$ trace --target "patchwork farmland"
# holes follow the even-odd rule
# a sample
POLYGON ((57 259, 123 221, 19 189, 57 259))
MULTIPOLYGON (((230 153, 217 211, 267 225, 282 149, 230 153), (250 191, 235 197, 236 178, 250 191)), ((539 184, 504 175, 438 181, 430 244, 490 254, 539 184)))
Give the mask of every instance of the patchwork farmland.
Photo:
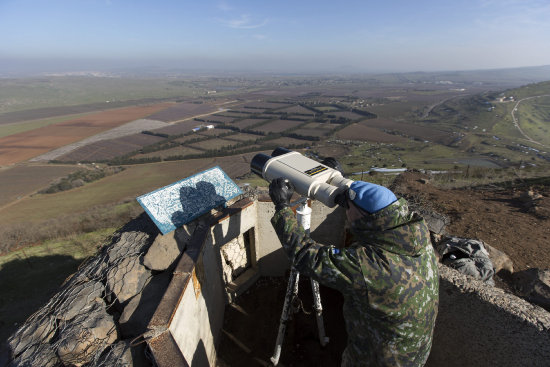
POLYGON ((264 133, 277 133, 293 128, 297 127, 303 123, 302 121, 288 120, 275 120, 254 128, 253 130, 264 133))
POLYGON ((155 113, 149 116, 149 118, 166 122, 173 122, 193 118, 200 115, 204 115, 216 112, 222 109, 223 102, 211 103, 203 103, 199 101, 195 102, 182 102, 158 112, 155 113))
MULTIPOLYGON (((77 143, 69 144, 36 158, 40 160, 54 160, 60 162, 100 162, 120 164, 143 163, 153 160, 184 159, 203 155, 240 153, 263 147, 270 148, 277 144, 282 144, 294 147, 307 146, 342 129, 355 118, 366 118, 340 107, 329 107, 330 114, 325 114, 317 109, 305 107, 301 104, 284 101, 260 101, 248 102, 223 100, 200 103, 193 102, 167 103, 148 114, 147 119, 137 120, 81 140, 77 143)), ((73 128, 93 125, 93 116, 86 116, 89 120, 76 119, 66 122, 73 128)), ((65 126, 61 123, 53 126, 65 126)))
POLYGON ((84 117, 43 127, 33 130, 5 137, 0 139, 0 165, 8 165, 24 161, 41 154, 113 128, 134 120, 144 117, 167 107, 166 103, 149 106, 130 107, 106 111, 88 115, 84 117))

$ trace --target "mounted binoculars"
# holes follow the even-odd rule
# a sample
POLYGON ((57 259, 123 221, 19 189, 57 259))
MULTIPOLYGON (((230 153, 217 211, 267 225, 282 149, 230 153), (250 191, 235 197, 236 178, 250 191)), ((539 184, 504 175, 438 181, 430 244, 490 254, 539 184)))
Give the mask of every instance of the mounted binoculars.
POLYGON ((308 198, 317 200, 329 207, 335 207, 335 197, 349 188, 353 181, 343 177, 341 172, 304 156, 298 152, 293 151, 280 147, 273 151, 271 155, 260 153, 254 156, 251 162, 251 171, 255 173, 270 182, 274 179, 281 177, 287 178, 294 186, 297 193, 308 198))

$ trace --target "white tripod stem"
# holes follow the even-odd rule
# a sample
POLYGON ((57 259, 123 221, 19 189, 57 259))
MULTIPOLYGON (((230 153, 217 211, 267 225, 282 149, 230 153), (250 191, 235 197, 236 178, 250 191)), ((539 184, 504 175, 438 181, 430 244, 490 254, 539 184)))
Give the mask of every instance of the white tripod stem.
MULTIPOLYGON (((278 333, 273 355, 270 359, 274 367, 277 366, 280 358, 283 341, 293 301, 298 298, 299 272, 292 266, 287 287, 278 333)), ((322 316, 322 308, 318 282, 311 278, 311 283, 318 329, 318 333, 321 346, 325 346, 329 342, 329 338, 325 335, 324 322, 322 316)), ((309 235, 311 220, 311 214, 312 210, 307 205, 307 198, 303 198, 298 201, 301 205, 297 210, 297 220, 309 235)))

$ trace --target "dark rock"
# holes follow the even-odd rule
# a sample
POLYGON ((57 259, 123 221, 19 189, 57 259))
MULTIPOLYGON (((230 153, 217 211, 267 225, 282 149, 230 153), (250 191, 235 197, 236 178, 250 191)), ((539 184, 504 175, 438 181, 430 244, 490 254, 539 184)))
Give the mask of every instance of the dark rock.
POLYGON ((17 356, 33 346, 38 344, 47 343, 52 339, 56 328, 56 320, 50 317, 46 316, 35 320, 33 322, 25 324, 12 335, 8 340, 9 347, 13 356, 17 356))
POLYGON ((107 285, 106 283, 109 298, 115 297, 119 302, 123 303, 141 292, 151 277, 151 272, 142 265, 138 256, 125 257, 110 269, 107 275, 107 285))
POLYGON ((81 366, 92 361, 95 356, 103 352, 106 348, 117 340, 118 334, 115 324, 111 315, 107 314, 106 310, 102 307, 96 306, 93 310, 84 315, 80 315, 71 320, 69 324, 60 331, 57 353, 60 360, 66 365, 81 366))
POLYGON ((436 212, 424 209, 419 210, 421 216, 425 219, 427 225, 430 232, 437 234, 443 234, 445 230, 446 225, 451 221, 445 216, 436 212))
POLYGON ((514 288, 519 296, 526 298, 530 302, 540 306, 550 311, 550 269, 545 269, 532 268, 526 270, 520 271, 513 274, 512 279, 514 288))
POLYGON ((122 258, 139 255, 146 250, 149 245, 149 235, 143 232, 133 231, 131 232, 124 232, 120 234, 118 240, 107 249, 107 252, 109 260, 109 264, 115 263, 122 258))
POLYGON ((97 281, 104 281, 109 266, 108 261, 108 257, 104 251, 96 256, 88 259, 80 266, 79 270, 68 279, 65 284, 67 286, 75 286, 81 283, 92 280, 97 281))
POLYGON ((145 332, 148 324, 165 292, 172 277, 170 273, 166 272, 161 274, 154 276, 141 293, 132 298, 125 307, 119 320, 119 324, 122 336, 126 338, 138 336, 145 332))
POLYGON ((136 346, 131 346, 129 341, 125 340, 122 340, 113 345, 102 361, 103 366, 130 367, 148 367, 152 365, 147 360, 145 354, 145 344, 141 344, 136 346))
POLYGON ((13 360, 8 366, 11 367, 32 367, 36 366, 45 367, 50 367, 59 366, 60 361, 55 352, 53 347, 49 344, 45 343, 46 344, 38 344, 33 346, 26 350, 20 355, 13 360))
POLYGON ((70 289, 61 293, 64 300, 56 311, 57 318, 66 321, 70 320, 79 314, 82 314, 87 312, 94 307, 96 302, 104 303, 102 297, 105 288, 102 283, 94 281, 89 281, 77 285, 70 289))
POLYGON ((497 274, 502 271, 509 273, 513 273, 513 263, 509 256, 503 252, 483 242, 485 248, 487 251, 490 259, 497 274))

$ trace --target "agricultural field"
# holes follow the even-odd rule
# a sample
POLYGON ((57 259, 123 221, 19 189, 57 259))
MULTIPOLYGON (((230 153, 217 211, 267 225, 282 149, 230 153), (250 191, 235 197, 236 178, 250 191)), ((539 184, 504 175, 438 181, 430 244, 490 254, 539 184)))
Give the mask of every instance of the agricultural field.
POLYGON ((402 119, 404 118, 410 121, 412 120, 411 114, 415 113, 419 109, 419 105, 417 103, 405 102, 399 102, 395 101, 387 104, 373 106, 369 107, 369 112, 376 114, 379 118, 395 118, 402 119))
MULTIPOLYGON (((30 161, 46 161, 55 160, 59 157, 69 154, 74 151, 80 149, 85 149, 89 145, 98 142, 107 141, 132 135, 147 130, 152 130, 156 128, 163 127, 167 125, 166 123, 160 121, 145 119, 139 119, 92 136, 78 141, 74 143, 63 146, 36 157, 30 161)), ((106 146, 104 144, 100 146, 106 146)))
POLYGON ((330 115, 333 115, 337 117, 341 117, 346 118, 352 120, 358 120, 363 118, 365 117, 350 111, 339 111, 337 112, 331 112, 330 115))
POLYGON ((208 122, 221 123, 230 123, 236 120, 236 118, 223 116, 215 115, 210 115, 202 118, 203 119, 208 122))
POLYGON ((323 123, 312 122, 310 123, 308 123, 304 126, 302 127, 305 129, 317 129, 328 130, 332 130, 341 125, 337 124, 323 123))
POLYGON ((4 124, 0 124, 0 138, 7 136, 25 132, 46 126, 59 123, 81 117, 87 114, 74 114, 58 117, 48 118, 44 119, 40 119, 23 122, 16 122, 4 124))
POLYGON ((324 129, 307 129, 303 128, 301 129, 293 130, 292 132, 296 134, 305 136, 322 137, 327 135, 330 134, 330 130, 324 129))
POLYGON ((254 128, 253 130, 266 133, 278 133, 298 126, 303 123, 302 121, 288 120, 276 120, 254 128))
POLYGON ((152 130, 155 133, 165 134, 172 135, 177 135, 186 133, 191 132, 193 128, 195 128, 204 124, 203 122, 194 120, 188 120, 186 121, 177 123, 159 128, 152 130))
POLYGON ((113 139, 100 141, 89 144, 56 158, 57 161, 66 162, 74 162, 85 161, 89 162, 106 161, 131 152, 141 149, 141 148, 164 140, 164 138, 143 134, 135 134, 113 139))
POLYGON ((228 112, 223 112, 218 115, 216 115, 216 117, 220 116, 223 117, 237 119, 249 117, 249 114, 247 113, 243 113, 227 111, 228 112))
POLYGON ((261 114, 265 112, 265 109, 252 108, 244 107, 236 107, 231 110, 239 113, 256 114, 261 114))
POLYGON ((253 134, 243 133, 239 133, 237 134, 224 137, 224 139, 229 140, 234 140, 240 142, 250 141, 254 141, 260 138, 261 138, 261 136, 253 134))
POLYGON ((188 146, 195 149, 203 150, 213 150, 238 144, 239 143, 231 140, 228 140, 216 138, 214 138, 216 139, 211 139, 203 141, 196 143, 189 144, 188 146))
POLYGON ((378 129, 366 126, 360 123, 354 123, 339 131, 335 133, 335 137, 345 140, 364 141, 376 142, 385 143, 394 143, 407 141, 408 139, 398 135, 394 135, 388 134, 378 129))
POLYGON ((1 207, 15 200, 18 200, 47 186, 57 179, 65 176, 79 169, 79 166, 73 165, 51 165, 41 164, 39 165, 23 165, 6 168, 0 170, 0 207, 1 207))
POLYGON ((412 137, 422 140, 434 141, 438 142, 445 143, 450 141, 450 132, 442 131, 436 128, 432 128, 411 123, 397 122, 390 119, 378 118, 376 119, 370 119, 362 121, 359 124, 369 127, 381 129, 387 132, 396 132, 405 136, 412 137))
MULTIPOLYGON (((203 137, 196 134, 197 133, 193 133, 173 140, 175 142, 181 143, 185 143, 191 140, 195 140, 199 138, 203 138, 203 137)), ((206 138, 205 136, 204 138, 206 138)))
POLYGON ((271 147, 285 147, 302 146, 306 146, 314 143, 311 141, 301 139, 297 139, 288 137, 280 137, 282 138, 278 138, 267 141, 266 144, 271 147))
MULTIPOLYGON (((141 79, 137 78, 66 76, 45 76, 40 78, 0 79, 0 113, 10 117, 10 122, 22 121, 41 118, 95 111, 108 108, 120 107, 142 103, 150 103, 159 99, 191 97, 200 90, 188 81, 171 80, 166 78, 145 78, 141 79), (11 112, 18 112, 18 114, 6 115, 11 112)), ((0 116, 0 123, 5 120, 0 116)))
POLYGON ((243 105, 243 107, 244 107, 261 110, 270 110, 283 108, 289 106, 289 104, 287 103, 280 103, 268 102, 258 101, 256 102, 248 102, 243 105))
POLYGON ((289 107, 277 110, 277 112, 288 113, 288 114, 307 115, 312 116, 316 113, 304 107, 297 105, 289 107))
POLYGON ((240 120, 233 123, 231 125, 238 127, 240 129, 246 129, 250 127, 258 124, 264 121, 268 121, 264 119, 243 119, 245 120, 240 120))
POLYGON ((235 133, 230 130, 224 129, 214 128, 210 128, 212 129, 205 129, 201 130, 196 133, 197 136, 211 137, 215 137, 224 134, 233 133, 235 133))
POLYGON ((140 118, 162 109, 166 107, 166 104, 156 104, 158 105, 133 107, 106 111, 88 115, 84 117, 60 123, 5 137, 0 139, 0 165, 7 165, 21 162, 52 150, 83 139, 140 118))
POLYGON ((212 103, 201 103, 183 102, 177 104, 158 112, 152 114, 148 118, 161 121, 168 122, 173 122, 187 119, 202 115, 213 113, 219 111, 221 103, 214 104, 212 103))
POLYGON ((324 113, 340 111, 340 109, 332 106, 314 106, 315 109, 320 111, 324 113))
POLYGON ((194 154, 199 154, 205 152, 202 150, 196 149, 186 146, 180 146, 172 148, 144 154, 142 152, 131 157, 135 159, 148 158, 159 158, 163 159, 174 156, 182 156, 194 154))

